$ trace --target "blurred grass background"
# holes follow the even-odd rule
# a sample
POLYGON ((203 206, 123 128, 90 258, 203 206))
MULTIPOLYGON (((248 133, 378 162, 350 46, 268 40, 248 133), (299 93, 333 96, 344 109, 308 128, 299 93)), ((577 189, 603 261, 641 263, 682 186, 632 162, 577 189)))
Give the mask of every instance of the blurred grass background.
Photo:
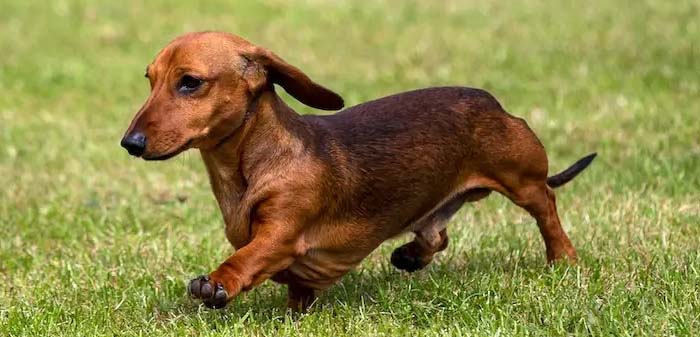
MULTIPOLYGON (((370 2, 303 0, 174 2, 158 1, 0 1, 0 281, 0 335, 364 335, 696 335, 700 326, 700 257, 698 253, 700 230, 700 4, 696 1, 552 1, 528 0, 516 2, 379 0, 370 2), (464 208, 450 225, 451 247, 428 269, 412 276, 397 272, 387 263, 390 252, 404 240, 389 241, 367 259, 360 268, 322 296, 312 314, 300 316, 285 313, 285 289, 270 282, 236 300, 224 311, 207 311, 185 296, 185 281, 215 267, 231 252, 199 155, 193 150, 165 163, 148 163, 131 158, 118 146, 121 135, 149 91, 142 73, 157 52, 176 35, 195 30, 227 30, 271 49, 318 81, 342 94, 348 106, 404 90, 441 85, 461 85, 483 88, 493 93, 510 113, 527 119, 548 150, 552 172, 562 169, 589 151, 599 151, 599 157, 586 173, 557 193, 561 217, 582 259, 577 267, 544 268, 544 249, 533 219, 498 195, 464 208)), ((285 97, 301 113, 317 113, 285 97)))

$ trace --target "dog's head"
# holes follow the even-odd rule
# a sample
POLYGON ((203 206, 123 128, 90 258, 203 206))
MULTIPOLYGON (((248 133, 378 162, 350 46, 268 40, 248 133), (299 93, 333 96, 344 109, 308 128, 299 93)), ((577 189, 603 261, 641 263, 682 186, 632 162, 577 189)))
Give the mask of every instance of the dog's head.
POLYGON ((132 121, 121 142, 130 154, 149 160, 161 160, 170 158, 189 148, 205 149, 219 144, 222 140, 236 132, 245 121, 246 114, 252 107, 252 103, 262 91, 271 90, 274 84, 280 85, 291 95, 308 106, 326 110, 337 110, 343 107, 343 100, 339 95, 314 82, 301 71, 266 49, 256 46, 237 36, 218 32, 189 33, 179 37, 166 46, 146 69, 146 77, 150 80, 151 94, 132 121))

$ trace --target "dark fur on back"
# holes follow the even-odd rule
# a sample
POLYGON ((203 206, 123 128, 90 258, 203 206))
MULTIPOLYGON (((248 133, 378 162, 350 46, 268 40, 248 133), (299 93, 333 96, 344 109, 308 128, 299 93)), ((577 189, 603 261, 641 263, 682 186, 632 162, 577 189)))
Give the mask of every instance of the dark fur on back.
POLYGON ((306 120, 312 124, 318 135, 317 144, 333 159, 328 161, 329 166, 343 164, 334 173, 345 176, 337 180, 340 186, 332 186, 331 190, 344 190, 337 195, 353 217, 373 218, 377 221, 399 222, 407 225, 426 213, 435 206, 435 200, 443 199, 454 192, 462 171, 468 162, 478 162, 487 145, 480 143, 494 141, 508 136, 508 129, 503 119, 513 119, 490 94, 483 90, 463 87, 439 87, 411 91, 367 102, 328 116, 306 116, 306 120), (392 205, 403 205, 403 209, 411 211, 397 216, 395 209, 392 205), (347 181, 353 181, 352 186, 342 186, 347 181))

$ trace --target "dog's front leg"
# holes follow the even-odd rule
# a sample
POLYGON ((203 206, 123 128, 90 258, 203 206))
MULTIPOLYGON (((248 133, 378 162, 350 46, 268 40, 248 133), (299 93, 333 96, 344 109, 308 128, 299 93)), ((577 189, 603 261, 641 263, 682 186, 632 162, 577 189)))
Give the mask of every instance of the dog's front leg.
POLYGON ((255 236, 251 242, 237 251, 210 274, 201 276, 192 280, 188 287, 188 291, 192 297, 201 299, 208 308, 223 308, 228 302, 242 291, 246 291, 259 284, 273 275, 291 265, 298 254, 297 247, 298 235, 291 230, 294 226, 287 224, 261 224, 255 236))

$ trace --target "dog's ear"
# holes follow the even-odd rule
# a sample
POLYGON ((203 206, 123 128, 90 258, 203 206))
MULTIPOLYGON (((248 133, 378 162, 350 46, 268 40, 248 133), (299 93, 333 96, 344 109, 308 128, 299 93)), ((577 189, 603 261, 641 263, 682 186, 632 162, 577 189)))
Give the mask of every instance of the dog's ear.
POLYGON ((344 102, 341 96, 334 92, 314 82, 305 74, 299 69, 289 64, 272 52, 264 48, 255 46, 241 55, 246 59, 255 62, 264 68, 267 75, 268 80, 283 87, 288 93, 301 102, 311 107, 324 110, 339 110, 344 106, 344 102))

